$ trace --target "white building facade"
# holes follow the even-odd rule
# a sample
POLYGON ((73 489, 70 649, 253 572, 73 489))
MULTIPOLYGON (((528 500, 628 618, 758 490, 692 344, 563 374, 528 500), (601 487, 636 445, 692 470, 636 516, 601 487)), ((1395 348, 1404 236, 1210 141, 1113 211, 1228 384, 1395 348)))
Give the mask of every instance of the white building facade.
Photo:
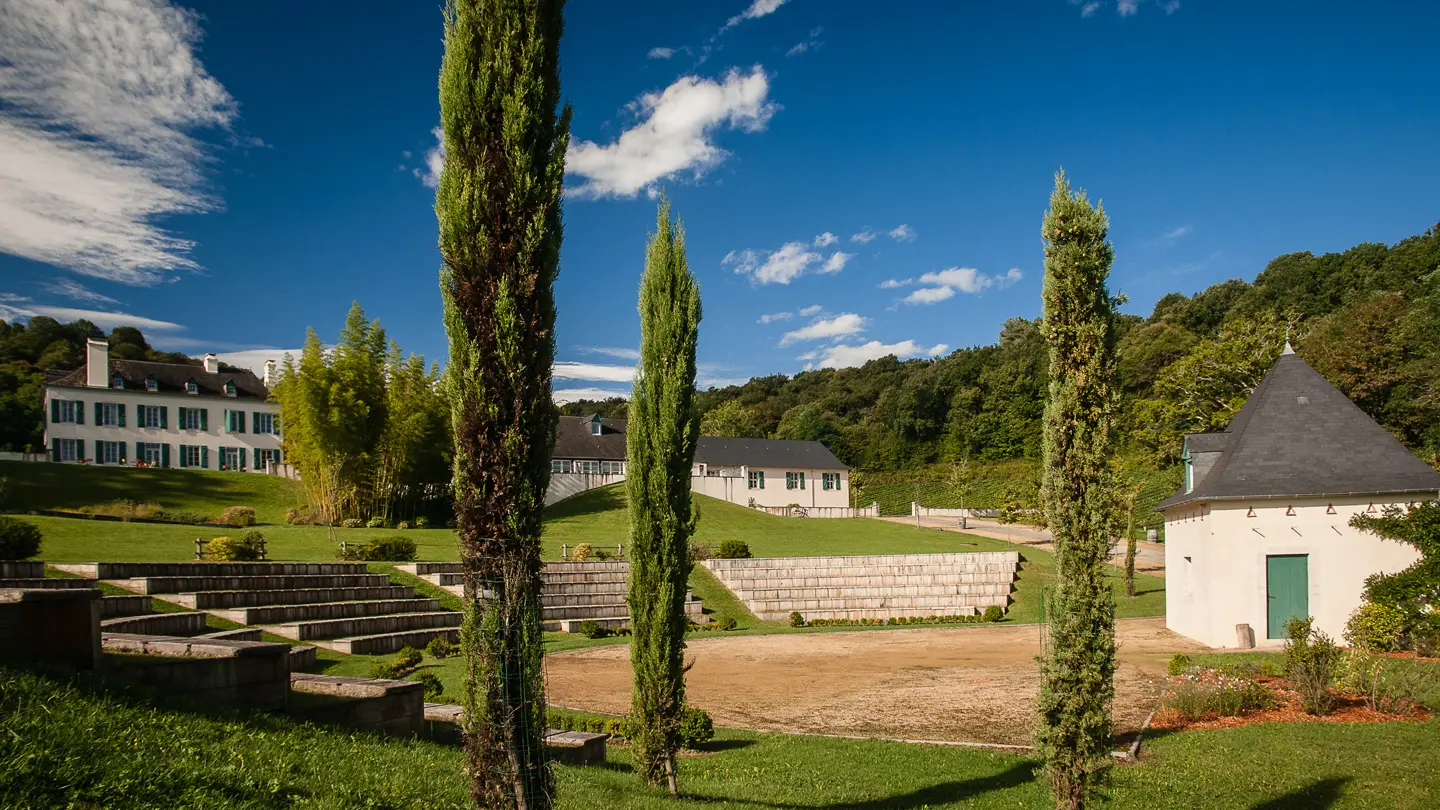
MULTIPOLYGON (((46 448, 52 462, 113 466, 220 470, 242 472, 268 472, 283 463, 278 404, 268 401, 268 385, 249 371, 221 371, 215 354, 206 355, 202 366, 109 359, 107 341, 94 339, 88 341, 85 366, 45 385, 46 448)), ((267 364, 267 378, 273 373, 273 362, 267 364)))
POLYGON ((1286 621, 1294 617, 1314 617, 1316 628, 1339 640, 1351 613, 1362 604, 1365 579, 1370 575, 1398 573, 1420 558, 1417 549, 1349 526, 1356 514, 1381 514, 1387 508, 1435 498, 1440 490, 1440 475, 1403 446, 1288 348, 1223 433, 1187 435, 1184 457, 1187 475, 1180 491, 1159 506, 1166 520, 1166 621, 1169 629, 1213 647, 1278 647, 1284 643, 1286 621))

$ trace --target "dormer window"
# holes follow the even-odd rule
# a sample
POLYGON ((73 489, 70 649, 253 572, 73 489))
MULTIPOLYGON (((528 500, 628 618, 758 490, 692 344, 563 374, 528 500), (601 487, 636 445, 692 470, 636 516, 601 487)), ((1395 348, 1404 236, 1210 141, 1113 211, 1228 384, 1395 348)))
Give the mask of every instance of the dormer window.
POLYGON ((226 396, 232 397, 236 397, 236 387, 233 380, 227 380, 224 384, 223 389, 226 396))
POLYGON ((158 391, 158 380, 152 375, 147 377, 146 382, 146 390, 152 392, 158 391))
POLYGON ((111 387, 114 389, 124 390, 124 377, 120 374, 117 373, 111 376, 111 387))
POLYGON ((1187 445, 1183 448, 1182 455, 1182 460, 1184 467, 1184 473, 1185 477, 1184 481, 1186 494, 1192 492, 1194 487, 1193 472, 1193 465, 1187 445))
POLYGON ((590 431, 592 435, 598 436, 602 434, 602 422, 600 417, 597 415, 592 418, 590 425, 590 431))
POLYGON ((187 381, 185 387, 187 394, 194 395, 198 394, 198 383, 192 378, 187 381))

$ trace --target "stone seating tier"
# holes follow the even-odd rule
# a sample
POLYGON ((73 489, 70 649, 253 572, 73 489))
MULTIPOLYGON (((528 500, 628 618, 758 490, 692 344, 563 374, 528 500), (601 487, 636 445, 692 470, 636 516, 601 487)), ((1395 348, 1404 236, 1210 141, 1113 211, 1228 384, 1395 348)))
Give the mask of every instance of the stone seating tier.
POLYGON ((111 596, 107 595, 99 599, 101 619, 144 615, 150 613, 152 608, 151 596, 143 595, 111 596))
POLYGON ((45 589, 86 589, 95 587, 95 580, 91 579, 42 577, 10 577, 0 578, 0 589, 20 589, 24 590, 45 589))
POLYGON ((453 611, 435 611, 431 612, 409 612, 385 615, 306 621, 274 625, 267 628, 270 632, 283 637, 298 640, 332 639, 350 636, 366 636, 403 631, 451 628, 459 628, 463 614, 453 611))
POLYGON ((0 561, 0 579, 36 579, 44 577, 44 563, 37 561, 0 561))
POLYGON ((345 588, 316 588, 230 591, 224 590, 181 593, 166 596, 166 600, 196 609, 212 611, 255 607, 330 602, 378 600, 399 600, 413 597, 413 592, 409 587, 384 585, 373 587, 345 588))
POLYGON ((177 577, 302 575, 307 576, 363 574, 368 570, 364 563, 195 562, 167 563, 130 563, 103 562, 99 563, 57 563, 50 567, 78 576, 104 580, 133 579, 153 577, 177 577))
POLYGON ((188 638, 132 634, 104 633, 101 642, 105 652, 153 657, 143 662, 106 661, 106 670, 109 675, 189 698, 256 709, 284 709, 289 696, 290 646, 285 644, 221 639, 188 638))
POLYGON ((173 594, 204 591, 327 589, 340 588, 381 587, 390 585, 387 574, 357 574, 273 575, 161 576, 108 580, 113 585, 136 593, 155 594, 173 594))
POLYGON ((205 632, 207 616, 204 612, 174 612, 104 619, 100 623, 102 632, 109 633, 131 634, 178 637, 192 636, 205 632))
POLYGON ((375 616, 415 612, 433 612, 441 609, 440 600, 431 598, 401 598, 288 604, 213 610, 208 611, 213 615, 242 624, 282 624, 305 621, 313 621, 375 616))
POLYGON ((394 653, 407 646, 419 649, 423 648, 437 637, 444 637, 452 643, 459 643, 459 628, 436 628, 427 630, 414 630, 316 641, 315 645, 343 653, 376 655, 394 653))

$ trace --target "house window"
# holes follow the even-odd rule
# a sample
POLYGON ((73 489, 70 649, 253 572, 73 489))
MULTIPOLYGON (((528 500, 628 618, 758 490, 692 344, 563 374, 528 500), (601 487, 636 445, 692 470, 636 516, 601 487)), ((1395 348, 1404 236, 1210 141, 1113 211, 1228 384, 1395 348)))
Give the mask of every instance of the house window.
POLYGON ((186 393, 189 394, 194 395, 198 394, 198 383, 193 379, 191 379, 186 382, 186 393))
POLYGON ((579 472, 586 474, 599 474, 601 470, 599 460, 585 460, 576 462, 579 467, 579 472))
POLYGON ((596 415, 591 422, 591 434, 598 436, 602 434, 602 423, 600 417, 596 415))
POLYGON ((254 423, 254 432, 264 434, 272 434, 276 432, 274 428, 274 415, 269 413, 262 413, 258 412, 254 414, 255 425, 254 423))
POLYGON ((244 420, 245 412, 241 411, 227 411, 227 432, 234 433, 244 433, 244 420))
POLYGON ((765 480, 763 471, 749 471, 748 476, 748 489, 764 489, 764 484, 765 480))
POLYGON ((158 406, 140 406, 141 426, 145 428, 157 429, 162 427, 162 407, 158 406))
POLYGON ((155 392, 158 391, 158 380, 153 376, 148 376, 146 382, 146 387, 147 391, 155 392))
POLYGON ((226 396, 235 397, 236 395, 236 387, 233 381, 226 381, 223 389, 226 396))
POLYGON ((68 401, 60 400, 56 402, 55 417, 54 421, 58 423, 76 423, 77 419, 78 403, 74 401, 68 401))
POLYGON ((102 426, 119 426, 119 406, 115 403, 99 403, 97 423, 102 426))
POLYGON ((111 387, 114 389, 118 389, 122 390, 125 388, 123 375, 117 373, 117 374, 112 375, 111 382, 111 387))
POLYGON ((163 459, 162 445, 158 443, 144 443, 141 445, 142 453, 142 457, 147 466, 161 466, 163 459))
POLYGON ((111 441, 98 441, 96 448, 96 462, 100 464, 116 464, 120 463, 120 443, 111 441))
POLYGON ((787 490, 799 489, 804 491, 805 487, 805 474, 802 472, 786 472, 786 486, 787 490))
POLYGON ((551 464, 551 470, 552 474, 567 474, 571 472, 571 462, 568 460, 552 459, 551 464))
POLYGON ((184 430, 200 430, 200 410, 192 408, 182 408, 179 409, 180 424, 179 427, 184 430))
POLYGON ((608 475, 620 475, 624 473, 624 466, 625 462, 621 461, 601 461, 601 473, 608 475))
POLYGON ((837 473, 822 473, 822 488, 827 491, 840 489, 840 475, 837 473))
POLYGON ((221 469, 234 470, 239 468, 239 448, 231 447, 224 447, 220 449, 220 455, 221 469))
POLYGON ((258 449, 254 451, 255 456, 254 461, 254 469, 263 471, 268 470, 271 463, 278 463, 278 451, 267 449, 258 449))
POLYGON ((62 462, 75 462, 77 459, 77 444, 75 439, 57 439, 57 446, 58 460, 62 462))
POLYGON ((202 448, 199 446, 181 446, 180 450, 181 462, 181 466, 190 467, 202 467, 202 448))

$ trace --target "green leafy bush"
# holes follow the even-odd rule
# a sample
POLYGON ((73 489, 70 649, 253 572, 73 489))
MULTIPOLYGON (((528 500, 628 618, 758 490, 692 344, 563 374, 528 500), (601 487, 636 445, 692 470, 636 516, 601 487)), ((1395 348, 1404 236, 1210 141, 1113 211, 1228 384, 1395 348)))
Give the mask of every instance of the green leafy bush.
POLYGON ((1190 657, 1182 653, 1176 653, 1172 657, 1167 666, 1167 673, 1172 676, 1179 676, 1184 674, 1190 669, 1192 665, 1190 657))
POLYGON ((205 544, 204 556, 208 560, 246 562, 260 561, 265 557, 266 545, 262 532, 252 530, 247 532, 238 540, 225 536, 213 538, 205 544))
POLYGON ((401 521, 397 523, 395 528, 398 530, 407 530, 410 528, 410 524, 405 521, 401 521))
POLYGON ((28 522, 5 516, 0 516, 0 560, 23 560, 39 555, 42 543, 42 533, 38 527, 28 522))
POLYGON ((608 629, 599 625, 595 620, 588 619, 580 622, 576 628, 578 634, 590 639, 596 639, 608 637, 611 633, 608 629))
POLYGON ((738 623, 736 619, 728 615, 719 617, 715 622, 716 629, 722 631, 729 631, 734 630, 738 627, 738 623))
POLYGON ((795 628, 806 627, 806 621, 803 615, 798 612, 792 612, 789 616, 789 625, 795 628))
POLYGON ((243 506, 230 506, 223 510, 220 517, 220 523, 243 528, 254 525, 256 521, 256 514, 253 507, 243 506))
POLYGON ((400 679, 402 674, 398 669, 394 662, 376 662, 371 667, 369 673, 369 677, 376 679, 382 679, 395 680, 400 679))
POLYGON ((343 528, 350 529, 361 528, 364 522, 358 518, 347 518, 341 521, 341 527, 343 528))
POLYGON ((992 623, 1001 621, 1004 617, 1004 613, 1003 609, 995 605, 990 605, 984 610, 982 618, 986 622, 992 623))
POLYGON ((1301 618, 1296 617, 1286 622, 1285 672, 1299 695, 1305 712, 1316 715, 1328 715, 1335 707, 1335 697, 1331 689, 1340 660, 1341 650, 1328 635, 1313 629, 1313 617, 1301 618))
POLYGON ((424 516, 420 516, 415 519, 414 523, 414 527, 418 529, 426 529, 430 528, 430 520, 424 516))
POLYGON ((1398 648, 1405 626, 1405 615, 1400 611, 1390 606, 1372 603, 1366 603, 1357 608, 1350 616, 1343 634, 1346 641, 1354 648, 1365 651, 1387 652, 1398 648))
POLYGON ((752 554, 748 544, 744 541, 733 539, 727 539, 720 543, 714 557, 721 559, 745 559, 752 558, 752 554))
POLYGON ((442 683, 439 677, 433 672, 422 672, 409 679, 420 683, 424 685, 424 697, 427 702, 438 702, 443 696, 444 692, 442 683))
POLYGON ((1234 716, 1275 707, 1277 702, 1272 692, 1263 685, 1253 680, 1221 675, 1216 681, 1202 680, 1190 677, 1175 686, 1165 700, 1165 705, 1178 713, 1186 720, 1191 721, 1234 716))
POLYGON ((293 507, 286 510, 285 517, 285 521, 287 525, 307 525, 313 523, 313 518, 308 507, 293 507))
POLYGON ((588 543, 578 543, 570 549, 566 559, 569 561, 580 562, 584 562, 592 556, 592 546, 588 543))
POLYGON ((456 654, 456 645, 452 644, 448 638, 444 636, 436 636, 426 645, 426 652, 436 659, 444 659, 456 654))
POLYGON ((367 528, 375 529, 380 528, 386 528, 386 524, 383 518, 376 516, 369 519, 365 524, 367 528))
POLYGON ((125 521, 137 519, 146 520, 155 519, 162 511, 160 505, 152 502, 137 502, 123 499, 119 499, 102 504, 81 507, 79 511, 84 514, 96 516, 115 517, 125 521))
POLYGON ((397 562, 407 562, 414 561, 418 553, 415 541, 408 538, 396 537, 379 537, 362 544, 346 543, 337 552, 337 558, 348 561, 397 562))
POLYGON ((709 544, 697 542, 692 539, 688 543, 689 556, 692 563, 695 563, 710 559, 715 556, 715 552, 714 547, 709 544))
POLYGON ((682 709, 680 714, 676 732, 679 743, 683 748, 694 749, 711 741, 714 736, 714 729, 713 722, 710 716, 702 710, 686 704, 682 709))
POLYGON ((405 670, 412 669, 419 666, 423 660, 423 654, 420 650, 407 646, 399 651, 396 656, 395 662, 400 669, 405 670))
POLYGON ((165 522, 189 525, 204 525, 212 522, 212 516, 202 512, 174 510, 163 510, 155 515, 154 519, 165 522))
POLYGON ((607 734, 618 741, 627 739, 632 735, 630 731, 630 722, 628 718, 614 718, 573 714, 567 713, 549 712, 547 719, 547 727, 561 730, 603 734, 607 734))

